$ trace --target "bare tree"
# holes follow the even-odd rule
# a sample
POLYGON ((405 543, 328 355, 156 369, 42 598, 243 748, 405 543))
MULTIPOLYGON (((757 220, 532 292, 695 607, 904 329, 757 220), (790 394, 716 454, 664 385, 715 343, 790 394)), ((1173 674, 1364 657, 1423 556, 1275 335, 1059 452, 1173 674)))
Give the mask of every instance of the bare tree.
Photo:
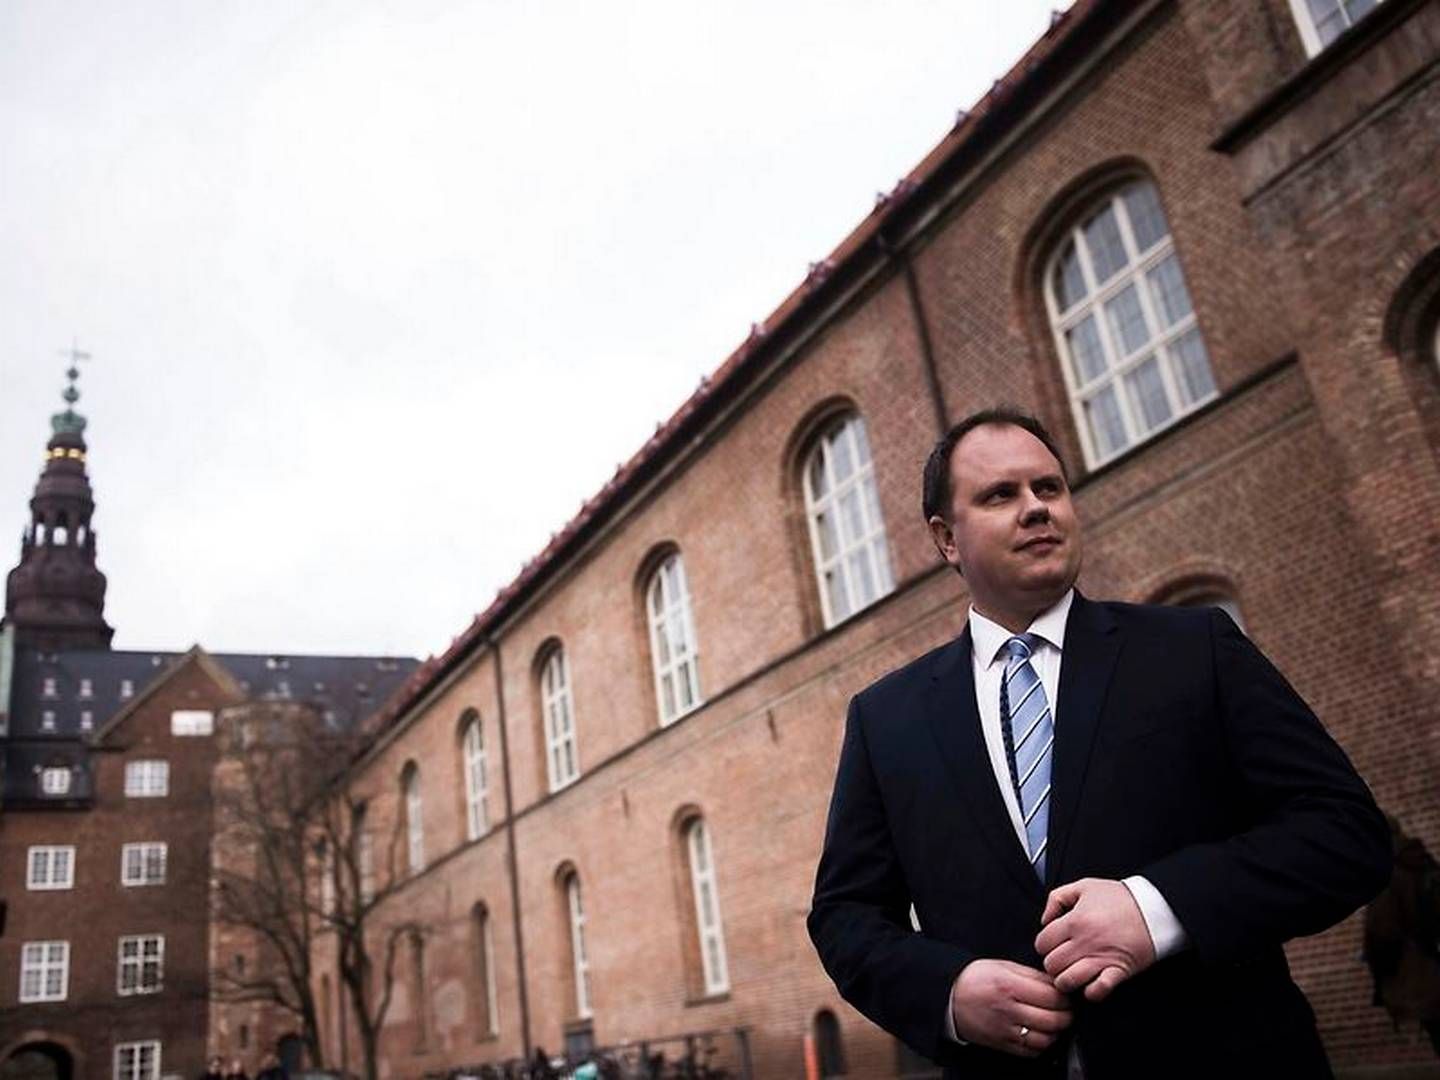
POLYGON ((337 1064, 325 1061, 315 983, 332 952, 342 1000, 354 1022, 365 1080, 378 1080, 378 1039, 391 1002, 400 942, 422 929, 410 921, 385 922, 377 912, 397 884, 398 820, 384 842, 383 875, 377 876, 366 802, 350 791, 344 771, 355 746, 354 736, 329 729, 309 708, 291 703, 251 703, 225 712, 225 751, 216 773, 212 918, 217 932, 244 942, 254 954, 245 965, 216 963, 211 991, 221 1003, 263 1002, 290 1016, 316 1067, 337 1064))

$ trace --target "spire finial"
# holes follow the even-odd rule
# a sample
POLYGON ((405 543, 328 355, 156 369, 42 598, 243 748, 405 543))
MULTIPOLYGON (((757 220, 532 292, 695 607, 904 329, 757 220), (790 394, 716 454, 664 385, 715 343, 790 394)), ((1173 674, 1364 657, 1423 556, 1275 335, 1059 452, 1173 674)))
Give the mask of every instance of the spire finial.
POLYGON ((65 373, 68 382, 60 395, 67 404, 64 412, 52 416, 52 429, 55 434, 69 433, 82 434, 86 425, 85 418, 73 409, 81 396, 77 385, 80 374, 79 362, 92 359, 91 354, 80 349, 77 340, 72 339, 72 346, 68 349, 60 351, 60 355, 70 361, 65 373))

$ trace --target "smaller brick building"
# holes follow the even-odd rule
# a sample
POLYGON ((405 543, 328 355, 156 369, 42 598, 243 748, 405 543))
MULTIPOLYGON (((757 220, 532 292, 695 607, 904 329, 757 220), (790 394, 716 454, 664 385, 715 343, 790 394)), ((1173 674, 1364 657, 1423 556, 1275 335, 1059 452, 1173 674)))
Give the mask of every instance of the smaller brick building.
POLYGON ((210 924, 217 728, 226 712, 255 703, 284 710, 300 708, 335 731, 348 731, 415 668, 414 660, 389 657, 335 657, 118 651, 109 648, 111 631, 104 619, 104 577, 95 566, 94 505, 85 471, 84 423, 67 396, 67 410, 56 417, 18 566, 9 576, 4 623, 0 623, 0 900, 5 914, 0 943, 0 1077, 139 1080, 198 1075, 210 1050, 243 1059, 251 1072, 288 1029, 252 1010, 211 1029, 215 964, 244 964, 255 943, 222 948, 210 924))

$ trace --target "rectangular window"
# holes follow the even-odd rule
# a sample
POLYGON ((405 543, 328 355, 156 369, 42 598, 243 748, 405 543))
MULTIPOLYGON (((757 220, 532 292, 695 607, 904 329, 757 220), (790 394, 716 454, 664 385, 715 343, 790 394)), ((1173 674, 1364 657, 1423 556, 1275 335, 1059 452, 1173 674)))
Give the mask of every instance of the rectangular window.
POLYGON ((114 1080, 159 1080, 161 1061, 161 1044, 158 1040, 140 1042, 120 1043, 115 1046, 114 1071, 114 1080))
POLYGON ((94 722, 93 712, 90 710, 82 710, 79 715, 79 724, 81 731, 87 732, 93 730, 94 722))
POLYGON ((140 842, 123 844, 122 849, 122 886, 143 886, 164 884, 166 878, 167 846, 165 842, 140 842))
POLYGON ((213 712, 206 710, 174 710, 171 715, 171 730, 173 736, 210 736, 213 732, 213 712))
POLYGON ((60 890, 73 888, 75 846, 32 846, 28 850, 27 888, 33 890, 60 890))
POLYGON ((58 695, 57 679, 54 677, 43 677, 42 684, 42 697, 46 699, 55 699, 58 695))
POLYGON ((168 762, 163 760, 140 760, 127 763, 125 775, 125 795, 131 797, 162 797, 168 795, 168 762))
POLYGON ((78 695, 81 699, 88 699, 93 697, 93 681, 89 678, 80 678, 79 683, 78 695))
POLYGON ((134 696, 134 684, 132 679, 121 679, 119 689, 119 696, 121 700, 127 700, 134 696))
POLYGON ((139 935, 135 936, 123 936, 119 938, 117 992, 123 996, 160 992, 163 982, 164 935, 139 935))
POLYGON ((69 794, 71 786, 71 769, 62 767, 48 767, 41 770, 41 790, 44 795, 63 796, 69 794))
POLYGON ((357 856, 359 876, 359 888, 361 902, 367 904, 373 900, 375 893, 375 880, 373 842, 369 832, 360 832, 357 839, 357 856))
POLYGON ((56 730, 56 713, 52 710, 43 710, 41 716, 41 732, 52 733, 56 730))
POLYGON ((68 941, 46 941, 42 942, 27 942, 22 945, 20 990, 19 999, 21 1003, 61 1001, 67 998, 69 947, 68 941))

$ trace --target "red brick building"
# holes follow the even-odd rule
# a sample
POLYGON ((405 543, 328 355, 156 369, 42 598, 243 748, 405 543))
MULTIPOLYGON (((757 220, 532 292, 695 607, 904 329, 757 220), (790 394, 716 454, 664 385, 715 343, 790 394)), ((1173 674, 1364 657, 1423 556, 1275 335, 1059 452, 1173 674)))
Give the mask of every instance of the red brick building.
MULTIPOLYGON (((744 1030, 755 1076, 827 1075, 892 1076, 915 1065, 837 997, 808 944, 804 924, 847 697, 887 671, 957 634, 966 610, 963 583, 938 565, 918 510, 919 465, 940 431, 970 410, 1002 400, 1033 407, 1065 447, 1089 547, 1081 587, 1093 595, 1137 601, 1224 603, 1307 698, 1405 829, 1439 850, 1440 514, 1440 172, 1440 6, 1415 0, 1080 0, 764 323, 438 660, 424 666, 383 714, 353 784, 369 801, 368 828, 405 836, 404 880, 375 923, 424 927, 403 961, 382 1044, 382 1075, 399 1078, 585 1043, 610 1046, 687 1032, 744 1030)), ((1336 1066, 1352 1076, 1427 1059, 1429 1048, 1372 1006, 1356 919, 1290 950, 1336 1066)), ((338 1002, 321 1026, 332 1059, 357 1068, 352 1022, 338 1002)))
POLYGON ((385 698, 415 666, 415 661, 389 658, 138 652, 112 650, 104 610, 105 577, 96 567, 94 503, 85 468, 84 419, 74 411, 74 369, 65 412, 56 415, 18 564, 8 577, 0 652, 0 1072, 8 1080, 145 1080, 200 1074, 209 1048, 242 1059, 253 1074, 261 1054, 291 1030, 251 1007, 211 1012, 215 966, 256 961, 253 945, 235 949, 228 935, 212 932, 210 892, 217 724, 246 702, 311 710, 319 722, 343 731, 385 698))

